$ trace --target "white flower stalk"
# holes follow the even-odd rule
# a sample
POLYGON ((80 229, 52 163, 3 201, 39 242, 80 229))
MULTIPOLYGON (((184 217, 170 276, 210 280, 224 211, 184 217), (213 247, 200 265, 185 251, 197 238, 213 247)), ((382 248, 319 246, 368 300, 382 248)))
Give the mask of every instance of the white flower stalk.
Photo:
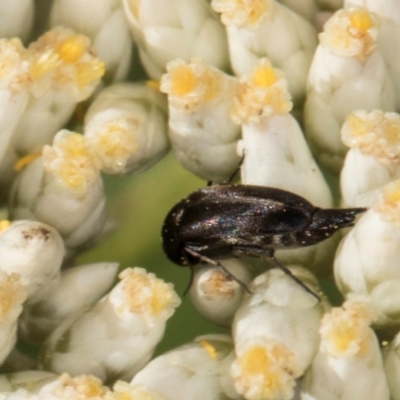
POLYGON ((19 333, 20 337, 27 341, 39 344, 64 320, 83 312, 94 305, 110 288, 113 284, 118 270, 119 263, 108 263, 104 262, 79 266, 67 269, 61 273, 60 279, 56 285, 53 285, 47 293, 45 298, 37 302, 24 307, 23 313, 19 320, 19 333))
POLYGON ((52 27, 61 26, 68 27, 87 36, 91 39, 93 48, 97 55, 105 64, 106 73, 104 77, 107 82, 122 80, 127 76, 131 57, 133 43, 130 34, 128 24, 126 20, 122 5, 118 0, 101 0, 94 3, 90 0, 78 0, 74 1, 68 0, 55 0, 52 5, 50 17, 50 24, 52 27))
POLYGON ((356 298, 366 302, 376 310, 377 318, 374 322, 375 327, 400 326, 400 273, 397 261, 400 255, 400 181, 398 180, 385 185, 374 204, 360 219, 342 241, 337 251, 334 263, 335 280, 340 291, 348 298, 356 298))
POLYGON ((274 0, 252 0, 248 1, 234 0, 212 0, 211 4, 215 11, 222 13, 221 18, 227 29, 231 63, 233 70, 237 76, 248 72, 262 57, 267 57, 274 66, 282 70, 287 78, 289 90, 293 97, 296 110, 301 107, 305 97, 306 80, 313 54, 317 45, 317 36, 314 27, 306 20, 283 5, 278 3, 274 0))
POLYGON ((400 63, 398 62, 397 51, 393 51, 400 48, 400 3, 396 0, 345 0, 345 7, 349 8, 357 6, 362 6, 375 13, 379 16, 380 23, 377 42, 379 50, 383 56, 393 83, 395 91, 396 103, 396 110, 400 112, 400 63))
POLYGON ((31 55, 30 63, 31 95, 26 109, 16 129, 15 136, 15 149, 18 153, 23 155, 35 152, 40 152, 44 145, 50 144, 55 134, 64 126, 71 116, 78 102, 87 99, 94 91, 104 73, 104 63, 94 56, 88 38, 69 29, 58 27, 46 33, 28 47, 31 55))
POLYGON ((400 355, 399 348, 400 334, 397 334, 390 344, 383 348, 383 352, 384 366, 387 380, 391 396, 391 399, 400 399, 400 383, 398 378, 400 371, 400 355))
POLYGON ((319 35, 320 43, 315 53, 308 77, 307 99, 304 107, 306 133, 314 153, 318 159, 327 169, 336 174, 340 172, 347 149, 340 140, 340 129, 347 115, 354 110, 363 109, 369 110, 380 109, 387 111, 394 111, 395 103, 392 82, 388 73, 380 52, 376 50, 376 40, 378 28, 378 22, 376 16, 363 8, 355 8, 348 10, 340 10, 333 15, 324 26, 324 31, 319 35))
POLYGON ((239 164, 240 160, 236 152, 236 147, 240 132, 240 128, 231 121, 229 113, 237 81, 219 70, 206 64, 198 59, 192 59, 188 64, 181 59, 170 62, 167 66, 167 74, 162 76, 160 90, 168 94, 169 114, 169 134, 175 154, 182 165, 195 174, 209 181, 220 182, 228 179, 239 164))
POLYGON ((250 265, 238 259, 222 260, 223 265, 237 280, 234 279, 219 267, 206 264, 202 264, 195 267, 194 272, 194 277, 189 292, 192 303, 199 313, 209 320, 220 326, 226 327, 230 327, 235 313, 239 307, 246 291, 244 285, 248 285, 255 275, 250 265), (242 282, 242 286, 238 281, 242 282))
POLYGON ((43 348, 41 363, 44 369, 56 372, 66 371, 73 375, 84 373, 90 373, 105 381, 114 381, 118 379, 128 380, 150 360, 156 346, 163 336, 167 319, 173 315, 175 309, 180 303, 179 298, 173 289, 172 284, 167 284, 142 268, 125 269, 120 275, 121 280, 106 297, 101 300, 91 309, 77 317, 63 323, 51 334, 43 348))
POLYGON ((192 342, 172 350, 154 359, 133 378, 131 385, 142 385, 149 391, 159 393, 164 400, 176 400, 197 399, 218 400, 239 399, 232 386, 232 380, 229 375, 229 366, 233 359, 233 346, 231 338, 226 335, 205 335, 197 338, 192 342))
POLYGON ((15 2, 6 0, 0 0, 0 38, 7 38, 18 37, 25 41, 29 38, 31 31, 33 20, 34 4, 34 0, 23 0, 15 2))
POLYGON ((226 33, 218 18, 212 10, 207 0, 186 0, 183 7, 179 0, 171 0, 167 2, 163 0, 123 0, 124 10, 133 36, 138 46, 140 59, 148 75, 153 79, 159 79, 164 72, 167 63, 179 57, 188 60, 192 57, 198 57, 208 64, 224 70, 228 68, 229 62, 226 33))
POLYGON ((64 244, 59 234, 51 227, 40 222, 28 221, 15 221, 11 223, 7 221, 2 221, 0 228, 0 270, 10 274, 14 273, 19 275, 22 284, 27 290, 28 303, 37 301, 46 295, 47 290, 58 280, 62 261, 64 254, 64 244))
MULTIPOLYGON (((324 299, 320 302, 281 270, 273 269, 257 277, 249 287, 252 294, 245 299, 236 314, 233 324, 233 334, 235 345, 236 358, 231 370, 236 390, 248 400, 275 399, 291 399, 294 393, 295 379, 301 376, 310 365, 318 349, 319 343, 319 337, 318 330, 323 313, 328 305, 324 299)), ((306 270, 293 267, 292 271, 313 291, 320 293, 315 278, 306 270)))
POLYGON ((142 385, 133 385, 123 381, 117 381, 113 386, 113 391, 106 394, 105 400, 166 400, 158 393, 150 391, 142 385))
POLYGON ((385 113, 379 110, 374 110, 370 112, 360 110, 349 114, 341 130, 342 142, 350 148, 345 159, 344 165, 340 175, 342 199, 345 206, 350 207, 369 207, 374 203, 381 188, 389 182, 400 178, 400 114, 389 112, 385 113))
POLYGON ((99 237, 105 223, 105 198, 102 180, 98 169, 95 165, 83 135, 61 129, 54 138, 53 145, 44 147, 42 156, 34 161, 22 170, 14 184, 11 195, 10 206, 10 214, 13 219, 28 219, 41 221, 55 228, 60 233, 64 240, 67 248, 72 249, 85 245, 99 237))
POLYGON ((0 270, 0 363, 2 363, 11 351, 15 345, 17 337, 17 320, 22 310, 22 304, 26 300, 27 294, 27 290, 22 284, 20 275, 13 273, 7 273, 0 270))
POLYGON ((131 172, 143 172, 159 161, 167 152, 169 148, 167 120, 167 106, 165 97, 154 88, 143 83, 130 83, 126 82, 112 85, 101 91, 90 106, 85 117, 84 136, 96 163, 103 172, 111 174, 121 174, 131 172))
POLYGON ((322 321, 320 330, 321 336, 321 343, 319 351, 310 368, 306 373, 303 379, 301 388, 302 392, 301 400, 351 400, 361 398, 366 398, 376 400, 389 400, 388 386, 384 372, 381 353, 377 339, 370 326, 373 316, 370 311, 365 305, 351 302, 347 302, 340 308, 333 308, 330 313, 326 314, 322 321))

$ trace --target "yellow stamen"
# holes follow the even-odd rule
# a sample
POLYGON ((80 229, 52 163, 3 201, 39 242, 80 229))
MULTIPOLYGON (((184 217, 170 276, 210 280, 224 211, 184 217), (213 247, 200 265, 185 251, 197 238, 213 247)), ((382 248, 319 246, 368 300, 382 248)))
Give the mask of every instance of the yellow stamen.
POLYGON ((209 341, 205 340, 201 340, 200 343, 200 344, 206 351, 210 357, 210 358, 215 359, 217 358, 218 354, 217 350, 215 348, 209 341))
POLYGON ((60 57, 64 62, 71 63, 75 62, 83 56, 87 50, 88 40, 85 36, 77 34, 70 37, 59 45, 58 51, 57 51, 60 57))
POLYGON ((146 85, 151 88, 154 89, 159 90, 160 88, 160 82, 158 81, 152 80, 148 80, 147 82, 146 80, 146 85))
POLYGON ((77 82, 80 87, 84 87, 90 83, 100 78, 104 75, 105 71, 105 63, 97 59, 95 59, 88 63, 83 63, 77 66, 76 74, 77 78, 77 82))
POLYGON ((258 65, 255 69, 255 70, 252 77, 252 81, 255 86, 260 87, 267 87, 273 85, 278 79, 274 70, 272 67, 263 65, 258 65))
POLYGON ((352 13, 351 12, 350 20, 351 24, 353 27, 361 32, 365 33, 369 30, 374 27, 374 23, 369 12, 363 9, 359 9, 352 13))
POLYGON ((171 84, 171 95, 182 96, 187 94, 194 90, 196 86, 197 79, 194 73, 190 67, 185 65, 178 65, 169 72, 170 76, 171 84))
POLYGON ((41 156, 41 153, 31 153, 33 154, 29 154, 21 158, 15 163, 14 168, 15 171, 19 171, 21 170, 28 165, 41 156))
POLYGON ((8 220, 1 220, 0 223, 0 232, 1 232, 8 228, 11 224, 12 223, 8 220))

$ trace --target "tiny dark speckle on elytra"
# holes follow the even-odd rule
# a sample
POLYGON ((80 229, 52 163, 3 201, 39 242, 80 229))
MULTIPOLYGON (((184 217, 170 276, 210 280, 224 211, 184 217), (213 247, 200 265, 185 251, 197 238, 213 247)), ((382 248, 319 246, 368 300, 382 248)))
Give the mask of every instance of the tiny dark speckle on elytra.
POLYGON ((41 228, 34 228, 27 230, 22 231, 22 235, 23 235, 25 240, 30 240, 36 238, 40 238, 44 239, 44 242, 48 240, 50 236, 51 231, 43 227, 39 227, 41 228))

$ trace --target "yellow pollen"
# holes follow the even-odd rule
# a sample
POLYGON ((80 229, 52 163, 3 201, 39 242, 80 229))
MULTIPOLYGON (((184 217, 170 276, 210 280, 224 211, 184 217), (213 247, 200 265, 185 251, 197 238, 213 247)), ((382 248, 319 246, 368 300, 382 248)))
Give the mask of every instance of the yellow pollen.
POLYGON ((395 143, 399 142, 400 138, 400 124, 399 120, 385 119, 384 128, 384 134, 386 139, 390 142, 395 143))
POLYGON ((31 153, 33 154, 29 154, 21 158, 15 163, 14 168, 15 171, 19 171, 31 163, 39 157, 41 156, 41 153, 31 153))
POLYGON ((171 83, 171 94, 178 96, 183 96, 189 93, 195 89, 197 81, 197 79, 194 73, 190 67, 183 65, 179 65, 174 68, 169 72, 171 83))
POLYGON ((261 65, 256 67, 254 74, 253 72, 252 80, 253 84, 258 87, 267 87, 273 85, 278 79, 273 68, 269 66, 268 66, 261 65))
POLYGON ((83 135, 76 133, 72 133, 65 138, 61 143, 56 146, 62 148, 68 158, 73 158, 85 156, 87 155, 87 150, 85 144, 85 139, 83 135))
POLYGON ((168 306, 171 300, 172 294, 169 289, 163 281, 157 280, 155 283, 153 290, 153 294, 151 300, 151 308, 154 315, 157 315, 164 311, 168 306))
POLYGON ((0 232, 1 232, 8 228, 11 224, 12 223, 8 220, 1 220, 0 223, 0 232))
POLYGON ((353 135, 359 137, 363 136, 369 133, 369 131, 367 127, 367 125, 364 119, 360 118, 354 114, 350 114, 346 119, 346 123, 350 129, 353 135))
POLYGON ((98 378, 90 375, 83 375, 72 378, 66 374, 60 376, 59 380, 63 387, 68 391, 68 387, 72 388, 76 392, 77 398, 99 398, 104 396, 107 390, 106 389, 98 378))
POLYGON ((148 80, 147 82, 146 80, 146 85, 151 88, 154 89, 159 90, 160 88, 160 82, 158 81, 152 80, 148 80))
MULTIPOLYGON (((248 7, 247 14, 248 12, 248 22, 249 24, 256 23, 266 12, 268 7, 267 6, 267 2, 264 0, 253 0, 248 7)), ((241 1, 243 4, 243 0, 241 1)))
POLYGON ((264 347, 260 346, 254 346, 249 350, 245 353, 241 360, 241 364, 244 370, 246 370, 249 374, 253 375, 261 373, 261 372, 270 370, 271 366, 271 360, 266 353, 264 347))
POLYGON ((349 347, 353 343, 357 340, 358 336, 358 332, 351 327, 347 324, 343 324, 341 327, 337 327, 333 332, 331 339, 337 349, 341 352, 345 352, 349 347))
POLYGON ((217 350, 215 348, 210 342, 205 340, 201 340, 200 343, 200 344, 206 351, 210 357, 210 358, 215 359, 217 358, 218 354, 217 350))
POLYGON ((20 275, 15 273, 9 274, 2 274, 2 278, 0 282, 0 319, 4 318, 13 308, 16 304, 21 303, 26 299, 25 292, 21 283, 20 282, 20 275))
POLYGON ((395 204, 397 204, 400 200, 400 181, 397 181, 388 187, 384 188, 383 191, 386 203, 395 204))
POLYGON ((356 29, 360 31, 365 33, 373 27, 374 25, 373 21, 368 11, 366 10, 357 10, 351 14, 350 21, 352 26, 356 29))
POLYGON ((60 60, 56 54, 52 53, 46 53, 38 58, 32 65, 30 69, 30 73, 32 80, 36 81, 41 79, 45 75, 59 66, 60 60))
POLYGON ((77 66, 76 75, 77 73, 77 82, 80 87, 83 87, 96 80, 100 78, 104 75, 105 71, 105 66, 104 62, 98 60, 94 60, 89 63, 83 63, 77 66))
POLYGON ((66 40, 60 45, 58 49, 58 53, 60 57, 64 62, 71 63, 75 62, 79 59, 85 54, 87 45, 87 39, 85 36, 77 34, 78 35, 74 35, 66 40))

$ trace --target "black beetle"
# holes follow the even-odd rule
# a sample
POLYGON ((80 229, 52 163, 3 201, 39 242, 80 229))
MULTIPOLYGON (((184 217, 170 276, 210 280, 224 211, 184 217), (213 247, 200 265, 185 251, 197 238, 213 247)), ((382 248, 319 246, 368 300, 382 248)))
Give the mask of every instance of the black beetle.
POLYGON ((332 209, 323 209, 316 207, 305 199, 288 191, 264 186, 223 184, 205 187, 194 192, 174 206, 165 219, 162 229, 163 249, 170 260, 178 265, 192 267, 201 262, 219 266, 235 279, 217 260, 232 257, 255 256, 266 256, 304 288, 319 299, 320 298, 302 282, 286 267, 274 257, 274 251, 281 249, 300 248, 318 243, 330 237, 339 229, 351 226, 357 214, 364 212, 366 208, 332 209))

